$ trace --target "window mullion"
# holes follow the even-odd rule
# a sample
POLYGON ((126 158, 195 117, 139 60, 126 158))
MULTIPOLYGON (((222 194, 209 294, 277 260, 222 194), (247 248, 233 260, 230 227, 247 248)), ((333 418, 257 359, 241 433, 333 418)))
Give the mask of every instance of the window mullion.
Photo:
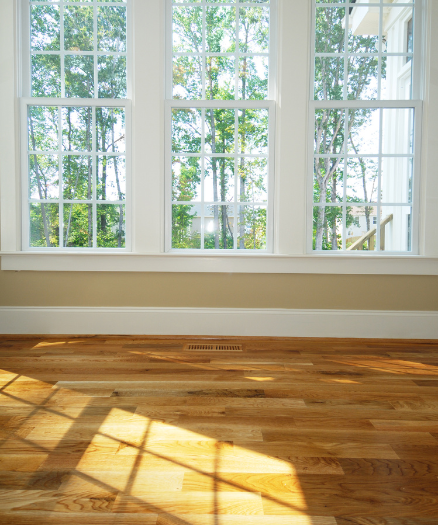
POLYGON ((65 1, 61 0, 60 5, 60 63, 61 85, 61 98, 65 98, 65 55, 64 32, 64 2, 65 1))
MULTIPOLYGON (((63 171, 62 138, 62 106, 58 106, 58 163, 59 169, 58 173, 59 181, 59 247, 62 248, 64 247, 64 211, 63 178, 63 171)), ((66 239, 66 244, 68 243, 68 239, 66 239)))
POLYGON ((97 56, 98 48, 98 39, 97 22, 98 18, 97 13, 98 6, 97 8, 96 0, 94 0, 93 5, 93 46, 94 50, 93 57, 93 73, 94 79, 93 77, 94 87, 94 98, 99 98, 98 87, 99 87, 98 78, 98 54, 97 56))

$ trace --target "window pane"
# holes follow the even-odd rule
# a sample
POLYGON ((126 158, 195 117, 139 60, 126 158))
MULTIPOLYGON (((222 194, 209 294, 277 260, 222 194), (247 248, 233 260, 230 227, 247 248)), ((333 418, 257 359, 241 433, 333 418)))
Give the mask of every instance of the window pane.
POLYGON ((65 155, 63 158, 62 169, 63 167, 63 197, 67 200, 92 200, 92 156, 65 155))
POLYGON ((238 199, 242 202, 266 202, 268 197, 268 163, 266 158, 253 158, 241 157, 239 163, 239 194, 238 199))
POLYGON ((179 249, 201 249, 201 216, 199 206, 191 205, 172 205, 172 248, 179 249))
POLYGON ((382 251, 408 252, 412 250, 411 240, 412 238, 412 208, 407 206, 389 207, 384 206, 381 210, 381 238, 380 243, 382 251))
POLYGON ((234 206, 220 205, 213 205, 209 206, 205 206, 204 225, 205 230, 204 239, 204 247, 206 250, 223 249, 227 250, 234 249, 234 206))
POLYGON ((350 53, 379 53, 379 47, 380 7, 360 7, 354 6, 350 13, 349 18, 350 29, 348 37, 348 49, 350 53))
POLYGON ((211 100, 216 99, 233 99, 235 94, 235 58, 219 57, 215 57, 207 56, 205 70, 206 80, 206 98, 211 100))
POLYGON ((318 157, 314 159, 314 197, 314 203, 341 202, 343 201, 344 193, 344 172, 345 162, 343 158, 318 157))
POLYGON ((378 84, 379 80, 378 75, 378 67, 379 61, 378 56, 366 57, 359 56, 349 58, 347 90, 347 98, 353 100, 378 100, 378 84))
POLYGON ((265 53, 269 52, 269 8, 258 7, 239 8, 239 51, 245 53, 265 53))
POLYGON ((98 45, 98 51, 125 52, 127 48, 126 45, 126 8, 124 7, 104 6, 106 7, 98 7, 97 31, 98 45))
POLYGON ((61 61, 59 55, 31 55, 31 97, 61 97, 61 61))
POLYGON ((315 111, 315 153, 332 155, 344 153, 345 117, 345 109, 324 109, 315 111))
POLYGON ((352 154, 372 154, 377 155, 380 151, 380 109, 351 109, 348 113, 348 117, 350 132, 348 139, 348 152, 352 154))
POLYGON ((239 206, 238 227, 238 236, 237 245, 238 249, 253 250, 266 250, 267 228, 267 208, 264 206, 239 206))
POLYGON ((172 201, 201 201, 201 159, 198 157, 173 157, 172 162, 172 201))
POLYGON ((377 202, 378 192, 379 158, 370 158, 362 157, 360 158, 350 158, 348 162, 347 193, 347 200, 350 202, 377 202))
POLYGON ((202 113, 200 109, 189 108, 179 109, 174 108, 172 111, 172 151, 177 152, 200 153, 201 149, 202 123, 202 113))
POLYGON ((235 109, 206 109, 205 112, 206 133, 205 142, 205 151, 208 153, 233 153, 235 145, 235 109))
POLYGON ((346 245, 346 249, 351 252, 360 251, 376 251, 378 247, 377 246, 377 207, 369 206, 352 206, 347 209, 347 224, 346 228, 347 232, 346 245))
POLYGON ((29 106, 28 111, 28 146, 31 151, 57 151, 59 148, 58 133, 58 107, 38 106, 29 106))
POLYGON ((41 155, 31 154, 29 157, 29 197, 33 199, 38 199, 42 200, 55 199, 59 198, 59 157, 56 155, 41 155))
POLYGON ((93 234, 92 229, 93 220, 92 213, 92 204, 64 204, 64 246, 68 248, 79 248, 92 247, 93 240, 92 237, 93 234))
MULTIPOLYGON (((384 52, 393 53, 404 53, 413 52, 414 35, 413 12, 412 7, 385 6, 385 26, 386 40, 383 49, 384 52)), ((406 58, 403 62, 406 63, 406 58)))
POLYGON ((93 15, 94 11, 92 7, 66 6, 64 8, 64 40, 65 50, 74 51, 93 51, 94 47, 93 29, 94 23, 93 15))
POLYGON ((236 12, 234 7, 208 7, 206 10, 206 51, 209 53, 223 53, 236 51, 236 12))
POLYGON ((235 158, 228 158, 206 157, 205 162, 204 191, 204 202, 227 202, 234 201, 234 194, 235 182, 234 178, 235 162, 235 158))
POLYGON ((96 126, 97 130, 96 143, 97 141, 96 148, 98 152, 125 152, 126 148, 126 136, 125 109, 123 108, 101 107, 96 109, 96 126))
POLYGON ((127 80, 126 57, 122 56, 98 56, 98 94, 99 98, 126 98, 127 94, 127 80))
POLYGON ((97 199, 112 201, 114 200, 121 201, 125 199, 126 191, 126 175, 125 158, 120 156, 99 156, 97 159, 97 199))
POLYGON ((414 128, 413 129, 414 119, 414 110, 411 108, 399 108, 395 109, 389 108, 383 109, 383 154, 412 154, 413 150, 414 128))
POLYGON ((398 157, 394 158, 390 157, 386 157, 382 159, 382 165, 381 198, 383 203, 405 203, 407 204, 412 202, 413 178, 413 158, 408 158, 398 157))
POLYGON ((203 37, 203 7, 173 7, 173 52, 182 52, 201 53, 202 51, 203 37))
POLYGON ((262 56, 256 56, 254 57, 244 57, 240 59, 239 68, 239 98, 247 100, 263 100, 268 98, 268 86, 269 58, 262 56))
POLYGON ((30 246, 39 248, 48 247, 59 247, 59 204, 30 203, 30 246))
POLYGON ((54 5, 31 5, 31 49, 41 51, 51 51, 60 50, 60 22, 59 7, 54 5))
POLYGON ((117 205, 97 204, 97 248, 125 248, 125 205, 117 205))
POLYGON ((344 58, 315 57, 315 69, 314 96, 315 100, 342 100, 344 97, 344 66, 345 62, 344 58))
POLYGON ((341 207, 325 207, 314 207, 313 218, 313 248, 317 251, 338 250, 342 249, 343 223, 343 213, 341 207))
POLYGON ((317 53, 341 53, 344 51, 345 37, 345 32, 343 23, 345 16, 345 8, 316 8, 316 18, 315 51, 317 53))
POLYGON ((179 56, 173 58, 173 98, 178 99, 190 100, 202 98, 202 76, 203 72, 201 56, 192 57, 184 56, 179 56))
POLYGON ((64 107, 62 110, 62 142, 63 150, 68 151, 91 151, 92 147, 92 108, 76 107, 64 107))
POLYGON ((239 111, 239 152, 245 154, 268 154, 268 137, 269 113, 267 109, 243 109, 239 111))
POLYGON ((94 56, 82 55, 65 55, 65 96, 75 98, 94 98, 94 56))

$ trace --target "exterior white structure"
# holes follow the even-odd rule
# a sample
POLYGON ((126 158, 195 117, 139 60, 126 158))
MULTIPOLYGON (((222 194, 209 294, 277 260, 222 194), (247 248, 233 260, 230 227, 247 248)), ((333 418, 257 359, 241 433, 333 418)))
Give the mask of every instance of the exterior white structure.
MULTIPOLYGON (((410 108, 383 109, 381 151, 383 155, 381 163, 381 177, 380 190, 382 206, 380 210, 380 222, 392 214, 393 218, 385 227, 385 251, 406 252, 412 250, 412 214, 414 162, 412 157, 414 140, 413 132, 414 126, 414 110, 410 108), (407 206, 393 206, 390 204, 403 204, 407 206)), ((397 4, 405 4, 404 0, 393 0, 394 7, 386 5, 383 9, 384 19, 380 21, 380 4, 379 0, 358 0, 350 15, 350 28, 355 35, 379 35, 381 25, 385 47, 383 51, 386 59, 386 76, 382 69, 381 100, 412 100, 412 57, 408 54, 413 52, 413 10, 411 6, 397 6, 397 4), (369 3, 375 3, 379 5, 373 8, 369 3)))

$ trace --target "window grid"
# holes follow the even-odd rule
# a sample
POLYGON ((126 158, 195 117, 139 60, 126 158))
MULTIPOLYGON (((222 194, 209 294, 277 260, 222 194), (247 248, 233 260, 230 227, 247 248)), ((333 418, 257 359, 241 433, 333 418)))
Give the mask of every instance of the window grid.
MULTIPOLYGON (((52 104, 49 106, 57 110, 57 138, 58 146, 57 150, 32 149, 29 139, 26 153, 27 159, 26 166, 30 166, 31 157, 54 155, 58 156, 58 198, 35 198, 31 196, 27 176, 25 187, 26 191, 25 198, 26 208, 33 204, 58 205, 59 237, 58 246, 51 246, 50 249, 73 249, 77 251, 78 247, 69 247, 65 233, 64 212, 64 207, 84 204, 92 206, 92 222, 91 226, 92 234, 92 244, 88 247, 80 246, 88 250, 97 248, 101 251, 97 234, 97 207, 101 205, 119 207, 119 217, 122 213, 123 221, 123 229, 120 233, 122 237, 122 249, 127 243, 125 228, 126 220, 126 196, 127 192, 126 167, 126 151, 99 151, 99 146, 96 139, 98 131, 96 115, 96 106, 79 105, 77 100, 75 106, 69 106, 52 104), (92 120, 90 140, 91 150, 78 149, 74 150, 66 150, 63 144, 63 136, 64 124, 62 111, 67 108, 84 109, 91 108, 92 120), (64 159, 70 157, 91 158, 91 199, 75 198, 65 198, 64 193, 64 159), (125 171, 120 165, 120 178, 116 176, 125 196, 122 200, 118 199, 108 199, 98 198, 97 189, 99 182, 99 167, 98 160, 105 157, 108 159, 113 158, 123 159, 125 164, 125 171)), ((26 120, 31 118, 30 108, 46 107, 38 105, 33 101, 28 100, 25 104, 23 113, 27 116, 26 120)), ((99 106, 99 109, 115 109, 125 111, 125 108, 116 106, 108 107, 99 106)), ((25 238, 29 239, 30 230, 26 230, 25 238)), ((26 221, 30 228, 31 224, 26 221)), ((37 249, 36 245, 31 247, 37 249)))
MULTIPOLYGON (((340 159, 343 163, 343 172, 342 177, 343 189, 342 202, 330 202, 328 198, 319 200, 314 199, 314 182, 316 175, 313 167, 309 193, 313 207, 309 211, 309 225, 317 221, 309 230, 315 235, 314 227, 318 229, 319 219, 315 219, 314 214, 317 209, 331 209, 342 208, 342 239, 340 250, 347 252, 347 230, 351 228, 347 223, 347 211, 353 206, 366 207, 383 219, 382 213, 388 208, 408 211, 408 245, 406 250, 401 250, 400 253, 415 251, 411 241, 413 230, 412 210, 416 208, 418 199, 417 190, 413 191, 414 182, 418 179, 419 157, 416 153, 418 149, 418 140, 421 117, 421 102, 410 100, 414 96, 418 97, 420 90, 418 79, 412 73, 418 72, 418 34, 415 42, 414 49, 410 50, 402 43, 406 41, 405 27, 398 43, 404 45, 403 52, 387 52, 383 49, 384 41, 384 10, 390 8, 405 18, 406 32, 409 19, 414 17, 414 12, 418 16, 418 5, 413 3, 390 3, 382 1, 373 3, 358 3, 348 0, 344 3, 324 3, 317 0, 314 4, 314 24, 317 19, 318 9, 341 8, 345 11, 343 53, 321 53, 314 51, 313 71, 312 75, 315 81, 311 83, 311 102, 310 123, 311 135, 312 167, 321 159, 340 159), (365 109, 379 109, 378 153, 354 154, 348 151, 351 130, 349 126, 350 117, 358 108, 365 109), (350 24, 350 16, 354 8, 359 9, 379 9, 378 40, 378 53, 351 53, 349 47, 351 35, 350 24), (378 162, 377 175, 377 197, 371 202, 350 201, 347 192, 348 187, 349 159, 374 159, 378 162), (342 151, 334 153, 322 154, 315 149, 314 132, 317 121, 317 110, 324 108, 328 111, 338 109, 345 111, 342 151), (377 83, 376 98, 351 100, 348 92, 349 78, 349 61, 350 57, 363 57, 378 58, 377 83), (410 152, 404 154, 384 153, 383 145, 385 134, 383 112, 390 108, 398 108, 402 111, 411 109, 413 116, 405 131, 410 135, 411 147, 410 152), (408 67, 411 75, 410 91, 406 100, 393 100, 379 103, 383 95, 382 82, 383 63, 386 58, 394 57, 411 64, 416 56, 414 67, 408 67), (317 100, 316 65, 318 58, 331 58, 343 58, 344 65, 342 99, 336 98, 332 100, 324 93, 324 100, 317 100), (407 171, 411 170, 406 200, 393 202, 389 199, 382 199, 383 184, 382 179, 384 164, 403 158, 411 161, 407 166, 407 171)), ((373 253, 381 251, 388 252, 385 248, 385 238, 381 238, 381 228, 377 225, 373 253)), ((313 238, 309 235, 309 250, 313 251, 318 248, 313 238)), ((317 29, 315 24, 314 35, 314 46, 317 38, 317 29)), ((393 248, 390 252, 397 253, 393 248)), ((416 30, 419 26, 417 21, 416 30)))
MULTIPOLYGON (((239 99, 240 79, 240 58, 245 57, 270 57, 270 52, 243 52, 239 47, 239 21, 241 8, 250 7, 269 9, 271 18, 273 1, 264 3, 239 1, 223 3, 203 2, 183 3, 169 0, 168 5, 168 70, 167 94, 172 100, 168 100, 166 120, 169 125, 166 142, 167 171, 168 175, 167 205, 166 250, 175 249, 172 241, 173 227, 172 212, 173 206, 193 206, 200 210, 200 235, 199 248, 194 248, 195 251, 215 251, 206 247, 206 225, 208 208, 231 206, 233 210, 233 246, 219 249, 228 253, 232 251, 243 252, 239 238, 239 228, 240 206, 255 207, 260 206, 267 210, 267 224, 266 233, 268 238, 262 251, 272 250, 272 222, 270 199, 271 201, 272 186, 269 181, 273 174, 273 163, 269 159, 273 154, 274 113, 272 102, 266 101, 239 99), (202 50, 195 52, 175 50, 173 38, 173 17, 174 9, 179 7, 202 7, 202 50), (231 52, 215 52, 207 51, 207 22, 206 18, 207 8, 220 8, 227 7, 235 9, 235 38, 236 48, 231 52), (239 139, 239 110, 263 109, 268 111, 268 121, 266 125, 269 137, 266 153, 262 154, 241 151, 239 139), (183 107, 201 111, 200 151, 196 153, 174 151, 172 136, 173 132, 172 111, 183 107), (176 57, 201 57, 202 64, 201 91, 202 100, 189 98, 185 100, 174 98, 174 79, 173 64, 176 57), (206 80, 207 76, 206 71, 207 57, 234 57, 234 89, 233 100, 208 99, 206 80), (207 120, 211 111, 226 108, 234 111, 234 151, 222 153, 206 151, 207 120), (266 188, 268 197, 264 200, 239 201, 239 174, 241 159, 266 159, 266 188), (170 196, 173 191, 173 158, 199 158, 200 175, 199 192, 197 200, 177 200, 170 196), (234 159, 233 196, 229 201, 220 198, 216 201, 208 199, 206 185, 208 166, 212 158, 221 159, 234 159)), ((269 68, 267 95, 269 96, 273 89, 271 61, 269 68)), ((271 29, 269 33, 269 46, 272 46, 271 29)))
POLYGON ((129 61, 130 35, 128 29, 130 0, 112 1, 94 0, 77 2, 68 0, 46 1, 21 0, 23 28, 23 94, 29 98, 22 98, 21 115, 22 129, 23 205, 22 241, 24 250, 120 252, 131 250, 130 211, 130 102, 124 98, 128 90, 127 66, 129 61), (30 145, 28 134, 28 114, 31 108, 50 107, 57 111, 57 148, 38 147, 35 152, 30 145), (85 150, 67 151, 63 142, 64 107, 79 111, 89 109, 89 114, 81 120, 83 139, 85 127, 90 130, 89 144, 85 150), (52 195, 56 191, 56 198, 34 198, 41 193, 30 164, 31 157, 39 170, 39 162, 51 177, 52 195), (46 66, 43 57, 59 56, 59 69, 55 76, 39 82, 39 89, 35 89, 35 74, 43 80, 46 66), (76 65, 67 62, 70 57, 83 57, 93 61, 93 68, 81 63, 78 76, 72 68, 76 65), (53 231, 53 241, 45 243, 43 232, 35 238, 35 233, 44 231, 47 240, 47 224, 53 231), (48 206, 55 219, 43 220, 42 205, 48 206), (42 57, 42 70, 32 70, 34 57, 42 57), (46 170, 56 157, 57 173, 46 170), (84 243, 85 230, 81 230, 84 221, 88 226, 88 240, 84 243), (123 63, 115 64, 120 70, 114 70, 111 60, 123 59, 123 63), (37 16, 47 18, 45 24, 36 24, 37 16), (67 94, 67 70, 70 75, 70 90, 67 94), (98 143, 97 129, 106 144, 98 143), (89 92, 85 90, 84 78, 88 79, 89 92), (86 22, 90 31, 80 32, 86 22), (111 146, 111 133, 117 135, 111 146), (86 182, 86 172, 90 173, 90 182, 86 182), (39 204, 38 212, 29 208, 39 204), (39 6, 45 8, 40 12, 35 9, 39 6), (71 8, 71 18, 65 12, 71 8), (70 35, 65 34, 69 23, 70 35), (70 157, 74 163, 65 162, 70 157), (124 148, 119 148, 123 140, 124 148), (78 218, 74 224, 75 213, 78 218))
POLYGON ((44 1, 40 1, 28 0, 29 18, 31 23, 32 17, 31 11, 33 6, 47 6, 59 8, 59 50, 34 50, 30 44, 29 78, 30 82, 31 96, 46 96, 35 93, 32 84, 32 71, 33 57, 52 55, 51 56, 60 56, 60 98, 73 98, 76 96, 71 94, 66 94, 66 84, 65 80, 66 74, 66 57, 93 57, 93 94, 89 98, 125 98, 127 90, 126 67, 126 63, 128 59, 128 50, 120 51, 98 50, 98 10, 101 8, 109 8, 114 7, 125 10, 125 35, 127 28, 127 1, 115 2, 108 2, 101 0, 91 0, 87 2, 75 2, 70 0, 44 1), (75 50, 65 49, 65 7, 78 8, 89 8, 93 9, 93 50, 75 50), (99 97, 99 57, 125 58, 125 88, 117 97, 99 97))

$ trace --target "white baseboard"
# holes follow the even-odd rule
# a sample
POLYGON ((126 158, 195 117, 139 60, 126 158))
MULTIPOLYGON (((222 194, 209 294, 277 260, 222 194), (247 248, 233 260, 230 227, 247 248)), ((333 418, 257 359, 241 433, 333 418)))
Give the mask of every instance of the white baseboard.
POLYGON ((74 334, 167 335, 235 336, 318 337, 418 339, 438 339, 438 312, 314 310, 260 309, 172 308, 136 308, 26 307, 0 307, 0 334, 74 334))

